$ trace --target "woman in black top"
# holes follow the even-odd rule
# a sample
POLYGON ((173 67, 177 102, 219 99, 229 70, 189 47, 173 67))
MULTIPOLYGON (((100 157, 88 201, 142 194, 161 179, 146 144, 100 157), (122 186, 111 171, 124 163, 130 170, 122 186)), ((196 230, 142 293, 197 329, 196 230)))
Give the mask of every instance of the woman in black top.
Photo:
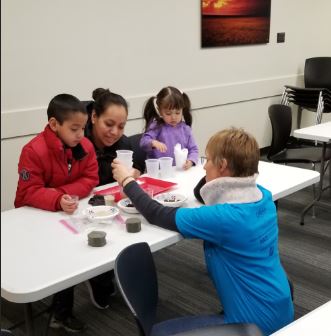
MULTIPOLYGON (((112 174, 111 164, 116 155, 116 151, 121 149, 132 150, 129 138, 124 135, 124 129, 127 121, 128 113, 128 106, 126 101, 122 96, 105 89, 99 88, 94 90, 92 96, 94 100, 86 106, 89 113, 90 117, 85 129, 85 136, 89 138, 95 147, 99 168, 99 185, 110 183, 115 181, 112 174)), ((134 155, 133 160, 133 175, 135 178, 140 176, 144 168, 136 161, 134 155)))

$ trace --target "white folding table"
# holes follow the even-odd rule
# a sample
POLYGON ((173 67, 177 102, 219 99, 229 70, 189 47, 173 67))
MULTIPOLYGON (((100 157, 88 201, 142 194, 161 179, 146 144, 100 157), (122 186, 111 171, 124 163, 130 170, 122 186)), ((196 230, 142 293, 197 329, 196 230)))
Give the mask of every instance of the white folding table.
POLYGON ((331 301, 328 302, 319 307, 298 319, 274 333, 270 336, 310 336, 314 335, 319 336, 331 336, 331 325, 330 321, 331 313, 331 301))
MULTIPOLYGON (((26 318, 29 336, 33 333, 31 321, 31 303, 89 279, 114 268, 115 259, 122 249, 134 243, 146 241, 150 246, 153 252, 176 243, 182 239, 179 233, 163 229, 146 222, 142 216, 142 230, 138 233, 127 233, 124 225, 119 220, 114 220, 108 224, 86 224, 80 233, 75 234, 59 222, 61 219, 70 220, 70 216, 60 212, 50 212, 28 207, 15 208, 1 213, 1 296, 7 300, 18 303, 26 303, 26 318), (107 244, 101 248, 90 247, 87 243, 87 234, 93 229, 100 229, 107 232, 107 244)), ((269 163, 260 161, 258 183, 271 191, 274 201, 319 181, 319 173, 311 170, 269 163)), ((205 174, 203 167, 199 165, 186 171, 175 171, 174 177, 169 180, 177 183, 176 191, 187 196, 186 207, 196 207, 200 205, 193 195, 193 188, 205 174)), ((88 198, 80 200, 78 214, 88 205, 88 198)), ((123 217, 131 217, 136 215, 128 215, 123 213, 123 217)))
POLYGON ((320 181, 317 196, 312 202, 305 207, 301 214, 300 222, 302 226, 304 223, 304 217, 308 210, 313 206, 318 206, 327 209, 331 210, 331 204, 327 204, 320 201, 320 199, 324 190, 331 187, 331 165, 329 162, 330 168, 330 181, 329 186, 323 189, 323 184, 325 169, 325 156, 327 144, 331 141, 331 122, 326 122, 320 124, 296 130, 292 133, 295 137, 304 139, 320 141, 323 145, 322 150, 322 158, 320 168, 320 181))

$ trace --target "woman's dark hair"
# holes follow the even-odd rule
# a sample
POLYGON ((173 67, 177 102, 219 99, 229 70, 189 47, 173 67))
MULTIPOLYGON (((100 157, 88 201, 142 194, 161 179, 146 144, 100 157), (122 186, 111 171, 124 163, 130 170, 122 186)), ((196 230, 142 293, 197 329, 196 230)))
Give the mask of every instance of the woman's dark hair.
POLYGON ((79 112, 85 114, 87 114, 84 104, 80 100, 74 96, 69 94, 59 94, 52 99, 49 104, 47 110, 48 121, 53 117, 62 125, 64 121, 70 118, 71 114, 79 112))
POLYGON ((92 94, 92 98, 94 99, 93 108, 95 112, 98 117, 103 114, 108 107, 112 105, 116 105, 125 107, 124 108, 128 114, 128 106, 127 101, 120 95, 112 92, 108 89, 98 88, 94 90, 92 94))
POLYGON ((188 126, 192 126, 191 104, 189 98, 186 93, 183 93, 175 87, 169 86, 160 90, 160 91, 154 98, 154 96, 148 99, 145 105, 143 114, 145 121, 145 130, 147 130, 152 121, 155 119, 158 125, 165 123, 158 112, 163 109, 176 110, 182 109, 183 113, 183 117, 185 122, 188 126))

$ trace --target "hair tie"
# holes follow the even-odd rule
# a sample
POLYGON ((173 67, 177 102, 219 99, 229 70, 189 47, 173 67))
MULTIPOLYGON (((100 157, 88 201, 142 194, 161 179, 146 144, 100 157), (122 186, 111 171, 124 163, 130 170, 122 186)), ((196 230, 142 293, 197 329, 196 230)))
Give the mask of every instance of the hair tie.
POLYGON ((159 109, 157 105, 157 99, 158 98, 154 97, 153 102, 154 107, 157 113, 160 114, 159 111, 159 109))

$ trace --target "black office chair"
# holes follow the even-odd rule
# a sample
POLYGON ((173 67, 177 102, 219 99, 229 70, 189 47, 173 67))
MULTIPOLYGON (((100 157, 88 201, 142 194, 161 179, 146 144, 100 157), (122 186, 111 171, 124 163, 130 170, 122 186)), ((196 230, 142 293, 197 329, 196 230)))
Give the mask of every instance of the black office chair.
MULTIPOLYGON (((144 242, 140 242, 127 247, 117 256, 115 263, 115 276, 118 287, 127 305, 134 316, 141 336, 168 336, 176 334, 180 332, 196 332, 191 335, 206 335, 206 328, 210 331, 217 332, 217 335, 250 336, 262 336, 261 332, 257 326, 250 324, 222 325, 223 321, 220 315, 190 316, 177 318, 156 323, 156 315, 158 300, 158 287, 156 270, 152 254, 149 245, 144 242)), ((189 333, 183 335, 190 335, 189 333)))
POLYGON ((130 145, 133 151, 133 161, 142 173, 145 171, 145 167, 146 153, 140 146, 140 140, 142 136, 142 133, 137 133, 139 134, 135 134, 128 137, 129 139, 130 145))
POLYGON ((331 57, 314 57, 307 59, 306 58, 304 72, 304 81, 305 87, 300 87, 285 85, 281 103, 287 105, 292 103, 298 106, 298 111, 297 128, 300 128, 302 112, 303 109, 310 111, 316 112, 315 123, 317 124, 321 123, 323 113, 327 113, 331 112, 331 57))
MULTIPOLYGON (((310 164, 315 171, 316 164, 321 162, 322 156, 322 148, 313 145, 308 147, 294 148, 288 148, 287 144, 289 140, 292 128, 292 117, 291 108, 288 106, 280 104, 274 104, 269 107, 268 112, 272 127, 272 139, 270 148, 267 156, 268 160, 277 163, 287 164, 288 163, 297 163, 310 164)), ((330 163, 331 155, 331 148, 327 148, 325 155, 325 162, 330 161, 325 166, 325 171, 330 164, 330 174, 331 172, 331 167, 330 163)), ((315 187, 313 184, 313 194, 315 199, 315 187)))

